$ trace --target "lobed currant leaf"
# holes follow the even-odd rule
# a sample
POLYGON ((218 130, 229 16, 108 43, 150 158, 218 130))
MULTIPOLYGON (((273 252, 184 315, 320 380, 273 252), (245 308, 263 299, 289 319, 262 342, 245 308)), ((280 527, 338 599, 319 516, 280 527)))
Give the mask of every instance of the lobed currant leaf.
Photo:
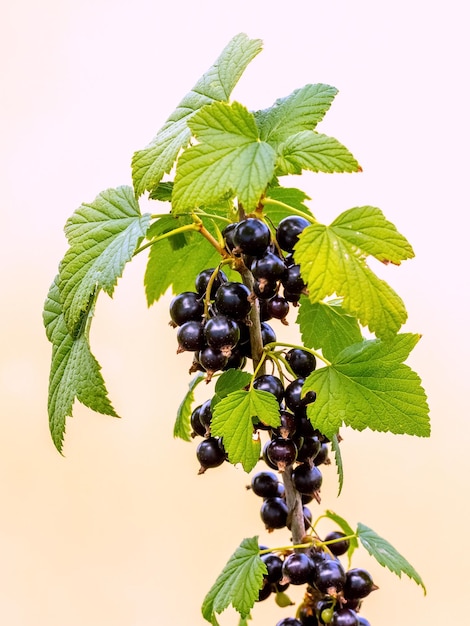
POLYGON ((287 139, 291 136, 305 130, 312 130, 321 121, 328 110, 337 92, 337 88, 324 84, 308 84, 296 90, 286 97, 278 99, 270 108, 255 112, 255 119, 260 132, 261 139, 274 145, 287 139))
POLYGON ((204 373, 198 372, 189 384, 187 392, 177 410, 177 415, 174 427, 173 434, 174 438, 180 438, 186 441, 192 441, 191 434, 192 431, 190 421, 192 404, 194 401, 194 390, 201 381, 205 379, 204 373))
POLYGON ((383 262, 386 258, 396 264, 412 255, 411 247, 405 238, 397 232, 394 226, 386 220, 380 210, 372 207, 357 207, 344 212, 329 226, 314 224, 306 228, 301 234, 294 250, 296 262, 300 263, 302 275, 307 284, 310 302, 316 303, 333 294, 342 298, 342 307, 362 324, 366 326, 379 337, 387 338, 395 334, 406 320, 407 314, 402 300, 387 283, 377 277, 367 265, 365 259, 370 254, 383 262), (390 235, 390 243, 386 243, 386 237, 390 235))
POLYGON ((269 187, 267 190, 263 203, 264 211, 275 226, 284 218, 292 215, 294 209, 296 213, 300 212, 306 215, 306 219, 312 220, 313 216, 310 210, 304 203, 306 200, 310 200, 309 196, 299 189, 279 186, 269 187))
POLYGON ((273 148, 268 144, 260 140, 253 115, 242 105, 237 102, 230 103, 216 102, 204 107, 194 115, 188 123, 193 135, 198 139, 199 143, 186 149, 178 160, 172 199, 173 209, 177 212, 195 208, 200 206, 213 204, 228 194, 236 195, 246 210, 255 209, 262 194, 273 176, 276 156, 273 148))
POLYGON ((380 536, 373 530, 361 523, 358 523, 357 530, 357 535, 364 548, 377 560, 379 564, 387 568, 401 578, 401 573, 405 574, 423 588, 424 593, 426 596, 426 588, 421 577, 411 564, 386 540, 380 536))
POLYGON ((307 170, 315 172, 334 173, 348 173, 362 171, 361 167, 349 150, 335 138, 314 131, 306 130, 292 135, 277 146, 278 157, 276 171, 277 175, 301 174, 302 170, 307 170))
POLYGON ((202 615, 210 623, 217 625, 216 614, 220 614, 231 605, 240 615, 243 620, 247 618, 256 601, 263 582, 263 576, 267 573, 267 569, 259 555, 258 537, 244 539, 226 564, 216 581, 205 597, 202 607, 202 615))
POLYGON ((250 373, 241 370, 229 369, 221 374, 221 376, 217 379, 211 404, 212 409, 224 398, 232 392, 242 389, 250 384, 252 377, 250 373))
POLYGON ((211 423, 211 434, 216 437, 222 437, 225 449, 232 464, 241 463, 246 472, 250 472, 258 462, 260 457, 261 445, 258 437, 254 437, 253 430, 253 421, 260 421, 275 428, 280 424, 279 404, 273 394, 252 388, 248 391, 240 390, 232 392, 224 398, 215 406, 211 423))
POLYGON ((362 334, 357 320, 346 312, 341 305, 341 300, 336 299, 328 302, 311 302, 305 297, 301 297, 297 320, 303 343, 307 348, 321 349, 324 357, 331 360, 345 348, 362 340, 362 334))
POLYGON ((344 481, 344 471, 341 452, 337 434, 331 438, 331 447, 334 454, 338 477, 338 498, 341 493, 344 481))
POLYGON ((396 335, 391 341, 375 340, 367 340, 349 347, 342 351, 329 366, 314 371, 306 380, 303 387, 303 392, 316 391, 316 401, 308 407, 307 412, 310 420, 314 426, 331 439, 343 423, 357 430, 368 428, 378 431, 421 436, 430 436, 429 411, 425 393, 418 374, 402 363, 419 339, 419 335, 407 334, 396 335))
POLYGON ((145 192, 155 189, 165 173, 169 173, 181 149, 186 147, 192 134, 188 126, 188 121, 201 107, 215 101, 227 101, 233 89, 247 66, 262 49, 262 42, 258 40, 251 40, 245 34, 239 33, 229 42, 213 65, 204 74, 198 81, 190 92, 185 96, 149 145, 143 149, 134 153, 132 161, 132 174, 135 191, 138 196, 145 192))
POLYGON ((70 245, 60 265, 59 278, 59 287, 64 316, 70 333, 74 335, 80 323, 82 312, 86 309, 91 295, 102 289, 111 296, 118 279, 122 274, 125 265, 132 257, 141 239, 145 236, 150 220, 150 214, 141 215, 138 204, 130 187, 125 186, 114 189, 108 189, 99 194, 91 204, 82 204, 69 219, 64 228, 70 245))
POLYGON ((60 300, 58 277, 56 277, 49 291, 44 307, 43 317, 47 336, 52 344, 52 356, 49 380, 48 409, 50 431, 55 446, 61 453, 65 431, 66 418, 72 415, 72 409, 75 398, 94 411, 108 415, 118 417, 108 398, 104 381, 100 372, 100 365, 92 354, 89 347, 87 328, 95 298, 91 298, 88 310, 82 315, 80 328, 74 337, 69 333, 64 317, 60 300))

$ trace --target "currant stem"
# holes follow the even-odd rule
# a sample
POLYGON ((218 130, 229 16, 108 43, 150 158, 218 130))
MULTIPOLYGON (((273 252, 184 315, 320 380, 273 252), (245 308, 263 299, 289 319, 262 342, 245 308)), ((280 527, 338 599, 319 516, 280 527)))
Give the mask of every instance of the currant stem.
POLYGON ((322 355, 316 351, 308 348, 304 346, 299 346, 299 345, 281 342, 273 342, 265 345, 264 350, 268 352, 277 346, 282 346, 288 348, 300 349, 310 353, 323 362, 329 367, 333 364, 322 355))
MULTIPOLYGON (((249 331, 253 364, 254 371, 258 373, 257 375, 265 375, 265 355, 263 350, 263 346, 261 332, 261 327, 258 298, 256 298, 252 305, 249 317, 251 324, 249 331)), ((242 278, 243 283, 253 294, 254 279, 252 273, 244 265, 237 268, 242 278)))
POLYGON ((280 201, 276 200, 272 198, 265 198, 261 201, 263 206, 266 204, 271 204, 287 209, 291 213, 302 217, 313 224, 317 222, 314 217, 280 201))
POLYGON ((293 544, 301 544, 303 541, 306 533, 301 495, 296 489, 293 482, 292 477, 293 466, 289 465, 282 474, 285 491, 286 502, 288 509, 288 513, 290 518, 290 522, 293 544))

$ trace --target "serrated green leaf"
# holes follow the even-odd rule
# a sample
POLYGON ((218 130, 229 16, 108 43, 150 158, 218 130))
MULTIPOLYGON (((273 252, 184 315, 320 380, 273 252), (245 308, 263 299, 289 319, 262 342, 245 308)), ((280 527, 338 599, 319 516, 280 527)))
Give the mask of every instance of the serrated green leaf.
POLYGON ((406 320, 407 314, 403 301, 387 283, 377 277, 367 265, 365 259, 368 253, 380 259, 393 253, 394 263, 399 263, 399 256, 403 259, 409 258, 410 252, 409 245, 403 237, 401 247, 397 244, 402 235, 397 235, 395 227, 386 221, 379 209, 374 209, 373 214, 367 211, 363 212, 364 207, 357 207, 347 211, 330 225, 312 224, 302 232, 294 249, 296 261, 301 265, 302 276, 306 282, 310 301, 316 303, 333 294, 343 298, 342 307, 379 337, 389 338, 395 334, 406 320), (385 237, 385 232, 389 232, 394 243, 393 247, 383 242, 383 249, 386 253, 380 253, 380 244, 370 224, 373 217, 376 222, 379 230, 385 237), (342 226, 337 230, 335 223, 341 222, 342 216, 357 227, 353 234, 342 226), (364 249, 356 247, 360 239, 363 243, 364 249), (362 223, 365 230, 360 230, 362 223))
POLYGON ((255 112, 255 117, 260 133, 260 138, 273 144, 286 140, 289 136, 305 130, 313 130, 318 123, 322 120, 337 93, 337 89, 329 85, 321 84, 308 84, 294 91, 286 97, 276 100, 273 106, 267 109, 255 112))
POLYGON ((423 588, 426 595, 426 588, 421 577, 408 561, 386 540, 381 537, 373 530, 361 523, 358 523, 357 530, 357 534, 361 543, 371 556, 375 558, 379 564, 387 568, 401 578, 401 573, 405 574, 423 588))
POLYGON ((269 426, 277 427, 280 423, 279 405, 273 394, 255 389, 247 391, 241 390, 230 393, 215 406, 211 423, 211 434, 216 437, 223 437, 224 448, 227 452, 229 460, 232 464, 241 463, 246 472, 250 472, 255 466, 259 460, 261 447, 258 436, 254 438, 253 427, 253 421, 260 421, 269 426))
POLYGON ((345 311, 338 300, 327 302, 311 302, 305 297, 301 297, 297 320, 303 343, 307 348, 321 349, 324 357, 331 361, 345 348, 362 340, 362 334, 357 320, 345 311))
POLYGON ((147 190, 151 191, 157 186, 164 174, 170 172, 180 150, 186 147, 191 136, 187 123, 200 108, 214 101, 227 101, 233 89, 247 66, 262 49, 262 42, 258 40, 251 40, 245 34, 241 33, 233 38, 224 49, 214 64, 199 80, 193 88, 183 99, 148 146, 134 154, 132 161, 132 175, 136 194, 140 195, 147 190))
POLYGON ((171 202, 171 198, 173 189, 173 181, 166 181, 164 182, 160 182, 152 191, 149 195, 150 199, 156 200, 164 202, 171 202))
POLYGON ((108 398, 106 388, 100 370, 100 366, 90 351, 86 329, 87 320, 82 320, 83 324, 81 332, 74 337, 68 332, 61 306, 58 282, 57 276, 50 289, 45 303, 43 316, 47 337, 53 343, 51 366, 49 381, 48 408, 50 432, 56 448, 61 452, 65 430, 66 418, 72 415, 73 404, 76 398, 83 404, 93 410, 103 414, 118 417, 108 398))
POLYGON ((341 493, 343 485, 344 479, 344 471, 341 452, 337 435, 334 435, 331 440, 331 444, 332 450, 334 454, 338 477, 338 498, 341 493))
POLYGON ((315 172, 334 173, 348 173, 362 171, 361 167, 349 150, 335 138, 312 131, 303 131, 291 136, 277 146, 278 159, 276 171, 277 175, 301 174, 302 170, 307 170, 315 172))
POLYGON ((192 404, 194 401, 194 390, 201 381, 205 379, 204 373, 198 372, 189 384, 187 392, 178 408, 177 415, 174 427, 173 434, 174 438, 180 438, 186 441, 191 441, 191 428, 190 421, 192 404))
POLYGON ((399 233, 394 225, 387 220, 379 208, 370 206, 362 206, 345 211, 332 222, 331 227, 335 231, 336 235, 357 248, 385 263, 389 262, 398 265, 404 260, 414 258, 414 252, 410 244, 404 236, 399 233))
POLYGON ((312 219, 312 214, 308 207, 303 203, 310 198, 302 191, 295 188, 289 188, 277 186, 267 188, 265 199, 264 197, 263 202, 264 211, 268 216, 270 221, 276 226, 284 218, 290 216, 294 212, 304 214, 307 219, 312 219))
POLYGON ((303 387, 303 394, 313 390, 317 393, 316 401, 308 406, 307 412, 310 420, 314 426, 331 439, 336 434, 343 423, 357 430, 368 428, 378 431, 421 436, 429 436, 430 431, 428 406, 425 393, 418 375, 402 362, 419 339, 419 335, 401 334, 386 342, 381 340, 367 340, 349 347, 340 353, 332 365, 316 370, 306 380, 303 387))
POLYGON ((330 510, 325 511, 325 516, 335 522, 346 535, 350 537, 349 542, 349 547, 347 552, 349 567, 350 567, 352 556, 354 552, 359 546, 358 540, 355 536, 356 533, 354 531, 347 521, 342 517, 330 510))
POLYGON ((242 389, 251 383, 252 375, 249 373, 241 370, 229 369, 221 374, 221 375, 217 380, 214 391, 214 395, 211 402, 212 411, 220 401, 232 392, 242 389))
POLYGON ((92 294, 102 289, 111 296, 118 279, 122 274, 125 265, 131 258, 140 240, 145 236, 150 220, 150 214, 141 215, 138 204, 130 187, 125 186, 114 189, 109 189, 99 194, 91 204, 82 204, 66 223, 65 231, 70 246, 60 265, 59 286, 64 315, 70 334, 75 335, 82 313, 86 308, 92 294))
POLYGON ((258 536, 244 539, 225 566, 205 598, 202 607, 202 615, 207 621, 212 623, 216 613, 220 614, 231 605, 240 615, 243 619, 247 618, 256 601, 263 582, 263 576, 267 573, 267 569, 259 555, 258 536))
POLYGON ((229 104, 222 102, 215 102, 204 107, 194 115, 188 123, 199 144, 188 147, 178 160, 172 199, 173 209, 177 212, 213 204, 228 194, 236 195, 245 208, 249 210, 256 208, 260 198, 273 176, 276 156, 273 148, 267 143, 260 141, 253 115, 242 105, 237 102, 229 104))

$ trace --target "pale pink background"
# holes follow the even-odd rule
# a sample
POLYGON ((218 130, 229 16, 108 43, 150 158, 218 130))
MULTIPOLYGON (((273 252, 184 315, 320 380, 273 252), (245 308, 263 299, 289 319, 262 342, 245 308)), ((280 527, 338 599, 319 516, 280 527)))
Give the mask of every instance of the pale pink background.
MULTIPOLYGON (((259 501, 243 487, 249 481, 241 470, 227 466, 198 477, 193 446, 171 438, 175 413, 188 381, 186 355, 175 356, 175 335, 167 325, 169 297, 148 311, 142 287, 145 257, 128 267, 113 300, 101 296, 92 330, 92 346, 103 367, 110 394, 122 420, 99 416, 78 405, 68 427, 63 458, 54 450, 48 432, 46 405, 50 347, 42 330, 42 304, 65 247, 62 224, 82 201, 91 201, 104 188, 130 183, 130 155, 149 141, 171 111, 233 35, 241 31, 265 41, 265 51, 253 62, 233 96, 252 108, 260 108, 308 82, 329 82, 341 90, 320 129, 337 137, 353 151, 365 169, 363 175, 309 176, 292 180, 311 194, 314 213, 326 223, 344 209, 363 204, 378 205, 414 245, 417 257, 400 268, 378 268, 404 298, 409 312, 408 330, 424 334, 409 363, 422 375, 432 409, 433 432, 430 440, 345 431, 343 449, 346 477, 343 495, 337 500, 334 468, 325 471, 322 508, 332 508, 354 524, 360 520, 390 540, 415 566, 428 584, 428 598, 407 577, 401 581, 361 553, 354 563, 371 569, 381 589, 365 602, 364 612, 373 626, 462 623, 459 597, 468 587, 469 374, 468 369, 468 144, 468 24, 463 1, 319 2, 205 1, 194 2, 17 0, 3 4, 0 14, 1 78, 1 277, 2 292, 0 378, 0 621, 11 626, 103 626, 203 625, 199 609, 203 597, 241 538, 258 534, 271 545, 286 541, 282 532, 267 538, 258 516, 259 501)), ((255 609, 253 626, 271 626, 292 611, 277 609, 269 600, 255 609)), ((229 611, 220 618, 223 625, 237 623, 229 611)), ((207 399, 211 390, 201 389, 198 398, 207 399)), ((296 339, 293 325, 283 337, 296 339)))

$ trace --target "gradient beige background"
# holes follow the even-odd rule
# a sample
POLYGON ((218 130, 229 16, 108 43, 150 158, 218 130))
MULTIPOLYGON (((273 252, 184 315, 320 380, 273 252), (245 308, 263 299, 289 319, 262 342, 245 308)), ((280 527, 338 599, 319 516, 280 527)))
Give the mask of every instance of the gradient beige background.
MULTIPOLYGON (((354 152, 365 170, 361 175, 326 176, 308 175, 294 181, 311 194, 313 212, 327 222, 346 208, 362 204, 378 205, 413 243, 417 257, 400 268, 378 268, 404 298, 409 310, 408 330, 424 334, 409 363, 421 374, 429 396, 433 428, 431 440, 343 431, 346 478, 343 495, 337 500, 334 467, 325 470, 322 507, 334 509, 354 524, 360 520, 390 540, 415 566, 429 585, 427 599, 411 580, 400 580, 362 554, 354 561, 371 569, 380 588, 363 606, 372 626, 461 623, 458 595, 468 591, 469 375, 468 308, 468 147, 469 143, 468 36, 464 2, 372 2, 226 2, 212 0, 195 2, 14 0, 1 8, 1 280, 2 290, 0 380, 0 621, 11 626, 133 626, 204 624, 199 612, 200 602, 241 537, 259 534, 265 543, 283 544, 283 532, 267 538, 258 516, 259 501, 243 487, 249 481, 242 471, 226 466, 198 477, 193 446, 171 438, 175 412, 189 380, 187 355, 176 356, 174 333, 167 327, 169 298, 147 311, 142 285, 144 257, 128 267, 113 300, 101 296, 92 333, 92 347, 103 367, 111 398, 123 420, 99 416, 78 405, 68 425, 64 458, 54 450, 48 432, 46 405, 50 347, 44 336, 41 317, 43 301, 65 247, 62 224, 82 201, 90 201, 104 188, 130 183, 130 155, 149 141, 178 102, 233 35, 241 31, 265 41, 265 51, 253 62, 233 96, 252 108, 260 108, 308 82, 329 82, 341 90, 320 129, 339 138, 354 152)), ((280 611, 269 600, 254 610, 254 626, 271 626, 291 611, 280 611)), ((229 611, 221 617, 224 625, 237 623, 229 611)), ((210 396, 210 390, 200 389, 200 401, 210 396)), ((293 326, 283 337, 296 338, 293 326)))

